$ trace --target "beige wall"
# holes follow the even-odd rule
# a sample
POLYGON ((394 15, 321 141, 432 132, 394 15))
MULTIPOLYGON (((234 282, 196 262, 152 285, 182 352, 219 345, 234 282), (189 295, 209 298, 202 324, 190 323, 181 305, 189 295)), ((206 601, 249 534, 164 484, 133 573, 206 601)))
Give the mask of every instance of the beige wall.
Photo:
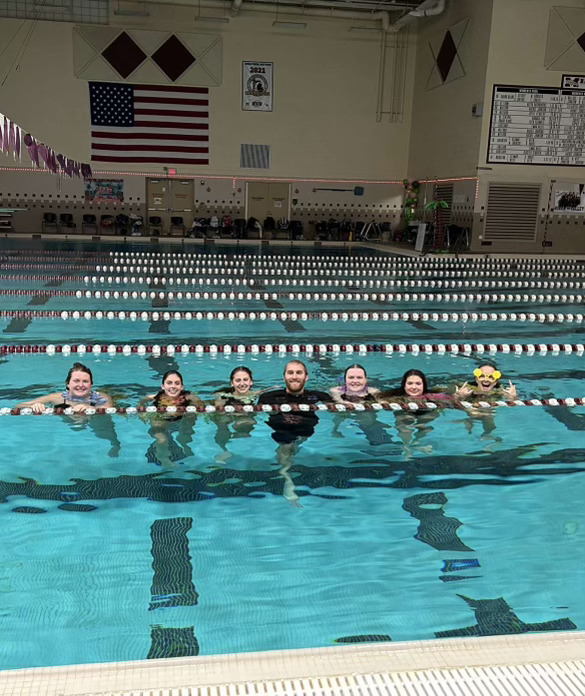
POLYGON ((484 91, 491 26, 492 0, 450 0, 444 14, 426 19, 418 24, 417 50, 411 134, 411 147, 408 170, 410 178, 474 176, 476 172, 482 125, 482 119, 472 116, 472 104, 484 102, 484 91), (428 87, 434 60, 429 44, 436 49, 447 29, 467 19, 469 21, 458 50, 465 75, 433 88, 428 87))
MULTIPOLYGON (((203 168, 181 167, 183 173, 331 178, 401 179, 407 167, 412 85, 412 60, 407 68, 404 117, 401 123, 376 122, 381 33, 362 36, 347 31, 354 22, 307 17, 307 29, 301 32, 274 28, 272 14, 242 14, 223 26, 195 24, 193 8, 150 5, 149 28, 199 32, 223 35, 223 85, 210 89, 211 126, 210 131, 211 166, 203 168), (241 64, 244 59, 275 62, 275 104, 273 113, 254 113, 241 111, 241 64), (272 147, 272 165, 269 171, 239 170, 240 143, 267 144, 272 147)), ((72 76, 72 24, 38 21, 17 70, 13 68, 2 90, 0 110, 54 149, 82 162, 89 160, 89 104, 87 83, 72 76)), ((7 73, 20 48, 31 23, 0 19, 0 46, 6 46, 17 30, 17 37, 0 57, 0 76, 7 73)), ((388 109, 394 75, 394 36, 388 33, 383 106, 388 109)), ((96 169, 162 172, 162 166, 103 166, 96 169)), ((113 23, 140 28, 140 18, 112 17, 113 23)))
MULTIPOLYGON (((479 150, 479 194, 476 206, 472 249, 479 251, 524 251, 530 253, 585 252, 585 215, 553 215, 548 212, 551 180, 571 182, 583 182, 583 168, 552 166, 487 164, 491 102, 493 84, 515 84, 529 86, 560 86, 562 71, 545 69, 545 59, 550 9, 560 4, 554 0, 493 0, 493 19, 484 95, 485 107, 484 116, 481 122, 481 140, 479 150), (492 244, 489 248, 482 247, 480 238, 487 208, 487 198, 489 182, 518 182, 537 183, 541 185, 540 208, 535 242, 520 243, 516 242, 492 244), (545 235, 551 246, 542 247, 545 235)), ((583 0, 563 0, 562 6, 584 8, 583 0)))

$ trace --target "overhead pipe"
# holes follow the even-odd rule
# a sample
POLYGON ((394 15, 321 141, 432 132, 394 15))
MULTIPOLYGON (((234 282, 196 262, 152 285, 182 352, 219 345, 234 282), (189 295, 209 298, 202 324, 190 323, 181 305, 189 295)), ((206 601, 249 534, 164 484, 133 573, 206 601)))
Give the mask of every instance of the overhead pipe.
MULTIPOLYGON (((325 0, 312 0, 302 6, 262 2, 255 2, 240 0, 233 0, 228 13, 232 16, 237 16, 242 10, 254 12, 297 14, 304 16, 309 16, 349 20, 380 21, 382 31, 387 32, 391 31, 390 14, 386 11, 375 11, 369 12, 362 10, 338 10, 330 9, 330 3, 325 0)), ((221 0, 203 0, 198 3, 198 7, 216 9, 225 7, 221 0)))
POLYGON ((424 0, 416 9, 411 11, 392 24, 390 28, 390 32, 398 32, 399 30, 419 17, 435 16, 443 13, 446 6, 446 0, 424 0))

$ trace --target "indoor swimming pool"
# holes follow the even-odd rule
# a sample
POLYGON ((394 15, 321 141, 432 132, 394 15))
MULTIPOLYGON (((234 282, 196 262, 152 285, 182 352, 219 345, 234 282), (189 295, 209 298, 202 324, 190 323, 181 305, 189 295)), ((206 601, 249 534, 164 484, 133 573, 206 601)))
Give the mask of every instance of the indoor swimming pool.
POLYGON ((314 250, 210 250, 166 256, 141 246, 92 248, 35 242, 27 247, 15 241, 0 256, 0 414, 3 449, 0 495, 5 542, 2 549, 1 669, 443 638, 585 629, 583 564, 585 471, 584 347, 582 265, 575 262, 411 259, 348 249, 316 255, 314 250), (282 388, 285 363, 298 358, 308 366, 308 388, 326 391, 339 384, 347 366, 363 364, 370 385, 383 389, 397 387, 406 369, 423 370, 432 386, 449 392, 472 378, 474 369, 489 362, 517 387, 519 402, 481 407, 412 408, 407 399, 393 407, 360 411, 316 410, 317 426, 284 467, 265 412, 214 412, 215 391, 228 385, 230 372, 240 364, 251 368, 257 389, 282 388), (150 428, 154 414, 134 411, 145 396, 156 392, 167 370, 180 370, 186 386, 209 406, 184 416, 169 431, 170 465, 161 465, 150 428), (12 407, 64 388, 65 374, 76 360, 92 369, 95 387, 113 397, 112 413, 32 415, 12 407))

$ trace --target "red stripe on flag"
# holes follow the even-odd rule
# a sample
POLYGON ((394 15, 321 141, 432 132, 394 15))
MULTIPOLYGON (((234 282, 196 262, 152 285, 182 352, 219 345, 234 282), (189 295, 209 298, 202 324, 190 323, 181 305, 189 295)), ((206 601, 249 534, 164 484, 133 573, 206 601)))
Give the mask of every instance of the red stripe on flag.
POLYGON ((208 124, 186 123, 177 123, 169 121, 170 122, 148 121, 141 120, 139 121, 135 121, 135 124, 141 127, 162 128, 181 128, 197 130, 208 130, 208 124))
POLYGON ((113 133, 115 132, 105 133, 94 131, 91 134, 93 138, 115 139, 126 140, 136 140, 140 139, 145 140, 153 139, 158 140, 196 141, 197 142, 208 141, 208 135, 176 134, 154 133, 150 132, 144 133, 113 133))
POLYGON ((171 163, 184 164, 205 165, 209 165, 209 159, 176 158, 172 155, 164 158, 158 157, 151 157, 147 156, 143 157, 125 157, 92 155, 91 160, 94 161, 109 162, 132 163, 160 163, 164 164, 171 163))
POLYGON ((91 146, 93 150, 119 151, 138 152, 173 152, 178 153, 182 152, 191 153, 207 153, 209 148, 207 147, 192 147, 165 145, 152 145, 154 144, 142 145, 114 144, 98 144, 96 143, 91 146))
POLYGON ((153 115, 170 116, 174 117, 179 116, 208 118, 208 112, 201 112, 193 110, 185 110, 171 109, 173 110, 135 108, 134 111, 136 115, 153 115))
POLYGON ((196 99, 190 99, 163 97, 137 97, 133 100, 135 104, 166 104, 189 105, 208 105, 208 100, 196 99))

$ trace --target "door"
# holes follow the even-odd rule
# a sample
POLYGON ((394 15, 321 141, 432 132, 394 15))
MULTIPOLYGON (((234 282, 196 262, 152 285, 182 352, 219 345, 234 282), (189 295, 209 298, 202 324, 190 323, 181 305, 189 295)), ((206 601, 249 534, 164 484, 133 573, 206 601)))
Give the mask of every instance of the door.
POLYGON ((247 182, 246 213, 246 218, 255 217, 262 225, 267 217, 273 217, 276 222, 281 218, 290 219, 290 194, 291 184, 287 182, 247 182))
POLYGON ((147 178, 147 217, 160 217, 162 221, 162 234, 169 235, 172 217, 182 217, 187 228, 189 228, 193 219, 194 199, 194 181, 190 179, 151 177, 147 178))

